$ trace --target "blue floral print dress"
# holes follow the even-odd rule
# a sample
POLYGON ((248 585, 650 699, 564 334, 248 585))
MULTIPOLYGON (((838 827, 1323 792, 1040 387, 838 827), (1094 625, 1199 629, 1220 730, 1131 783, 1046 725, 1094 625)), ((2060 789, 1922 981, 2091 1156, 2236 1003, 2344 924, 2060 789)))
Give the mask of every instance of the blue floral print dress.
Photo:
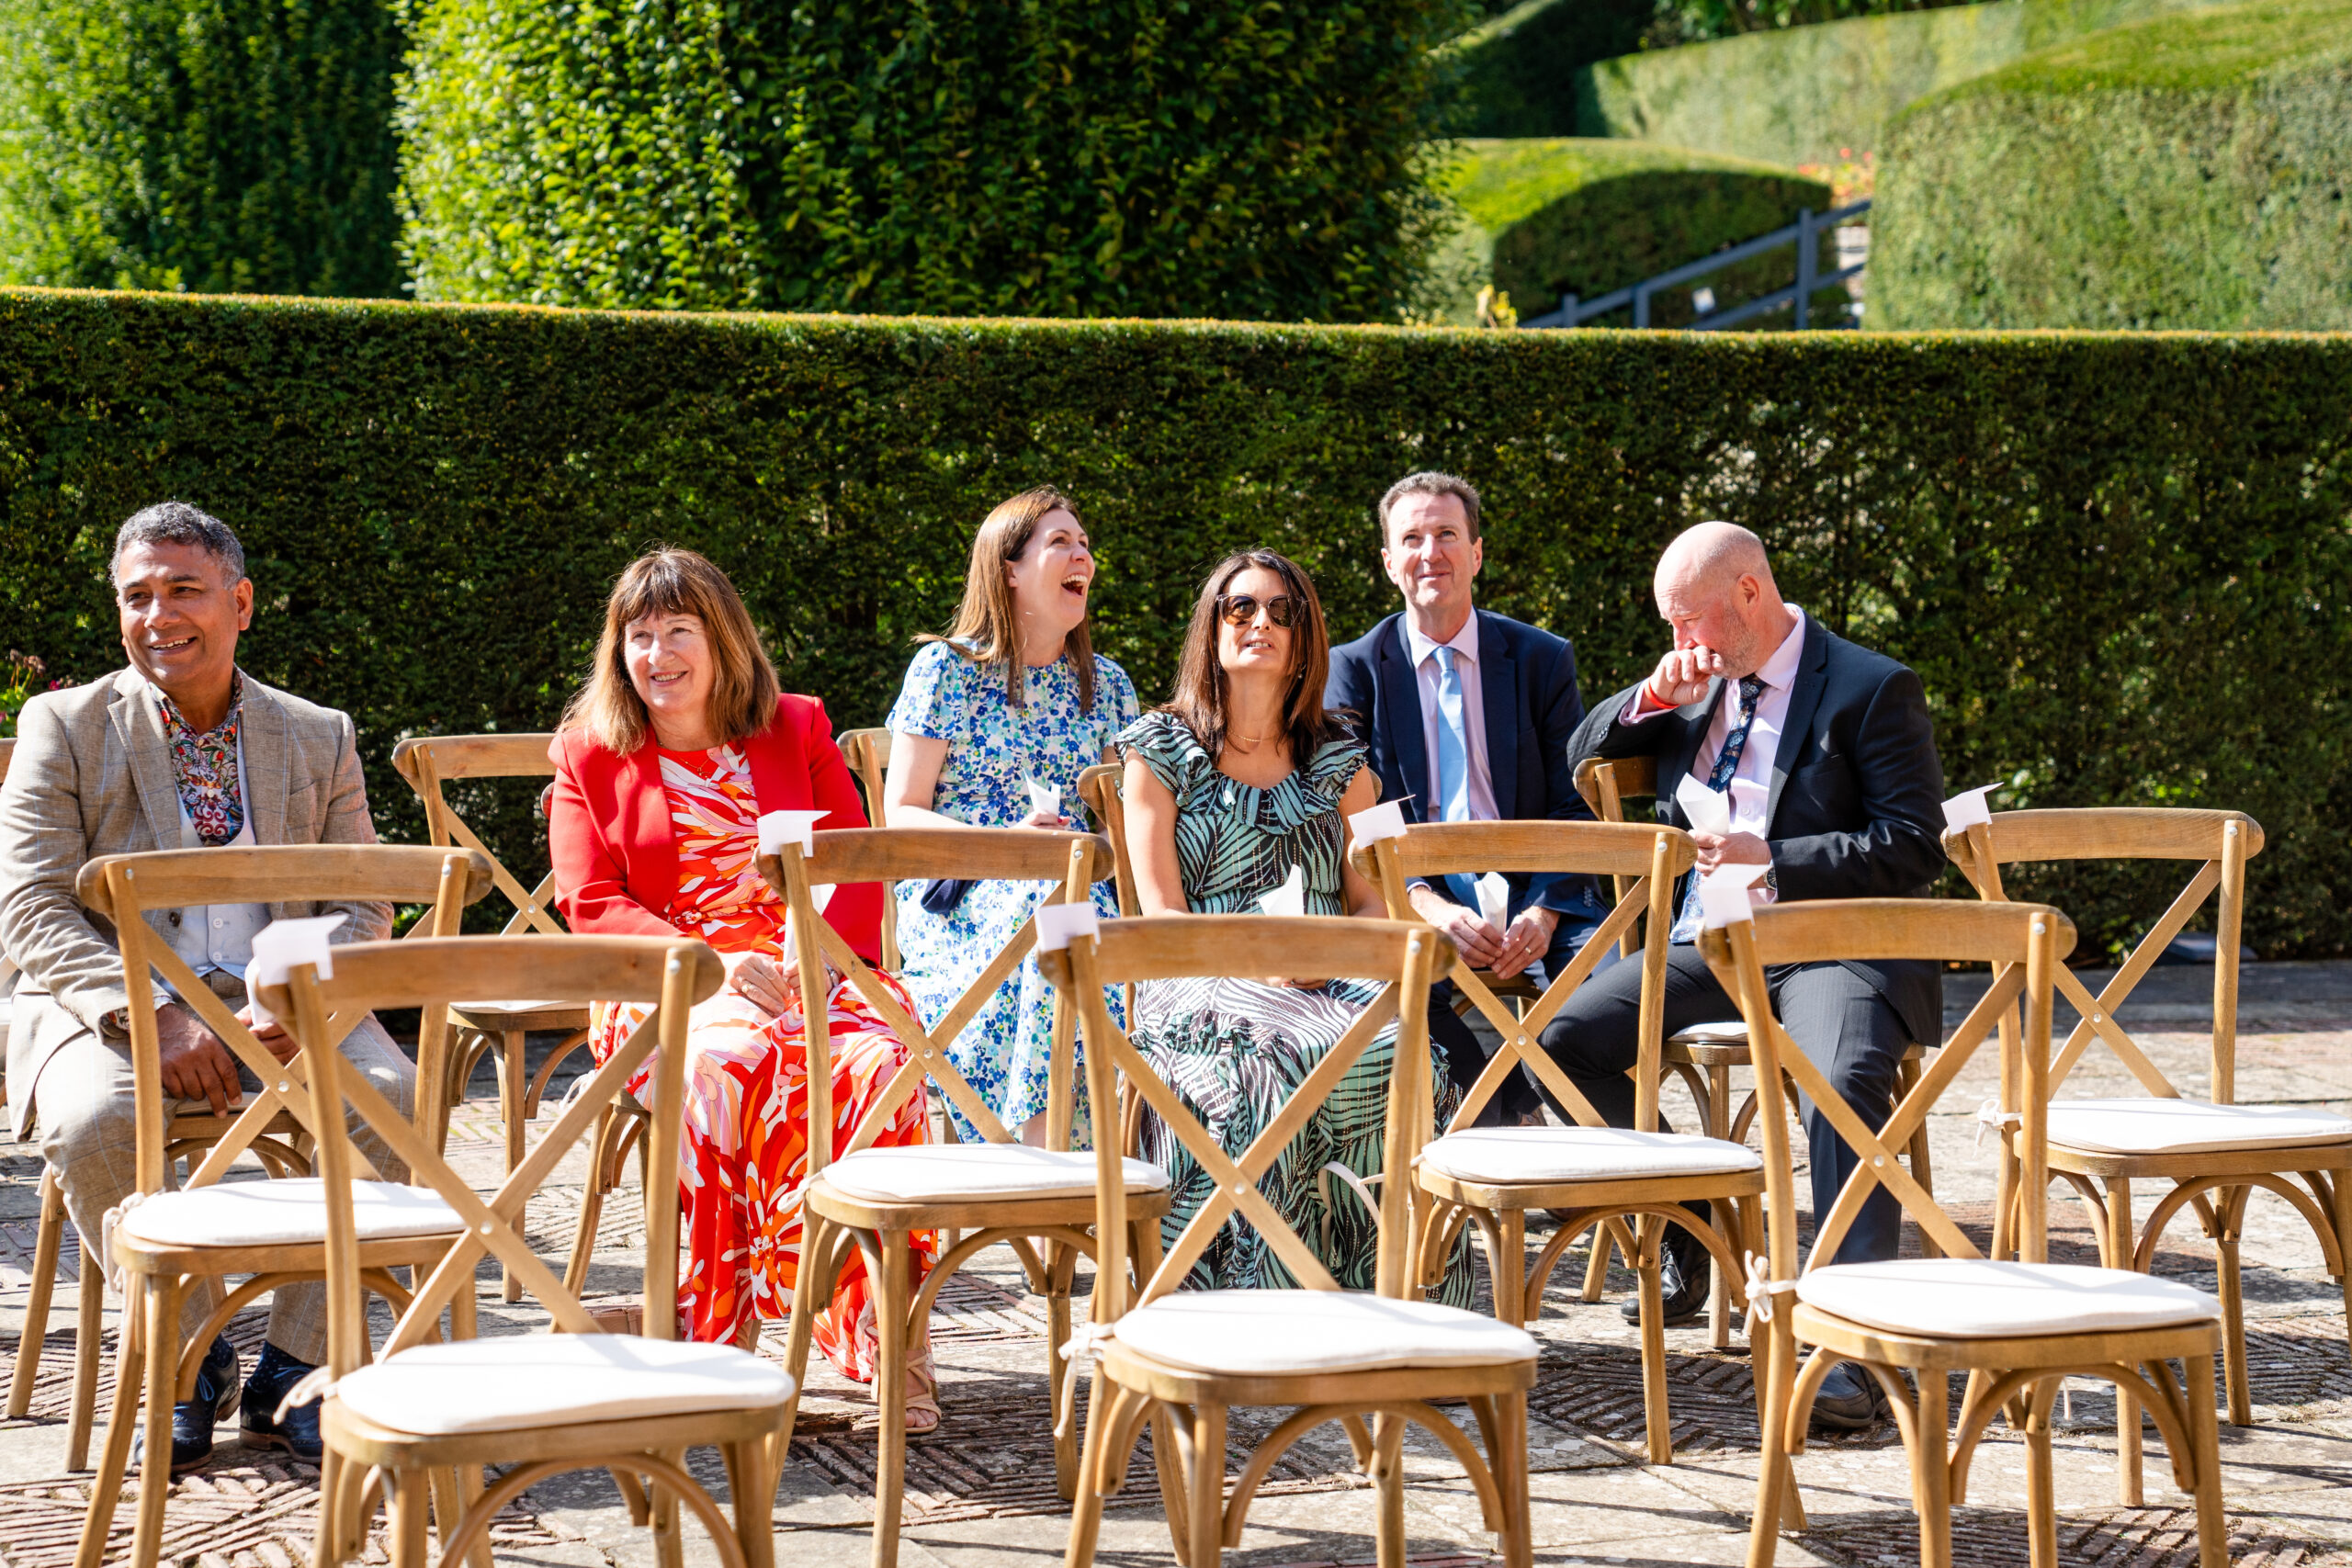
MULTIPOLYGON (((945 739, 949 747, 935 785, 933 810, 976 827, 1016 827, 1030 815, 1028 781, 1060 789, 1063 815, 1076 824, 1085 819, 1076 784, 1138 713, 1132 682, 1116 663, 1096 655, 1093 711, 1081 711, 1076 671, 1067 655, 1050 665, 1027 669, 1024 706, 1011 705, 1001 665, 977 664, 944 643, 932 643, 916 653, 886 723, 893 733, 945 739)), ((899 977, 921 1006, 926 1025, 944 1015, 1052 890, 1048 882, 973 884, 952 914, 934 916, 921 906, 924 884, 901 882, 896 889, 899 977)), ((1044 1111, 1047 1099, 1054 993, 1031 953, 947 1049, 950 1059, 1010 1130, 1044 1111)), ((1082 1071, 1076 1077, 1078 1106, 1073 1126, 1080 1146, 1091 1146, 1082 1071)), ((1107 881, 1095 888, 1096 908, 1107 918, 1117 914, 1115 890, 1107 881)), ((951 1106, 959 1139, 975 1140, 977 1131, 951 1106)))
MULTIPOLYGON (((1178 716, 1160 711, 1145 716, 1118 738, 1124 751, 1141 760, 1177 799, 1176 851, 1188 908, 1196 913, 1251 913, 1300 866, 1308 915, 1342 915, 1345 838, 1339 804, 1366 755, 1352 740, 1326 741, 1305 765, 1266 789, 1228 777, 1178 716)), ((1152 982, 1137 987, 1133 1043, 1229 1156, 1238 1159, 1382 989, 1366 979, 1336 979, 1314 989, 1272 986, 1253 978, 1223 976, 1152 982)), ((1259 1182, 1261 1191, 1345 1289, 1373 1288, 1377 1235, 1374 1215, 1324 1168, 1336 1162, 1363 1179, 1379 1175, 1384 1161, 1386 1099, 1395 1062, 1396 1024, 1382 1030, 1259 1182)), ((1207 1289, 1287 1288, 1296 1283, 1290 1270, 1247 1221, 1230 1216, 1187 1274, 1188 1286, 1207 1289)), ((1145 1107, 1137 1155, 1170 1175, 1172 1209, 1163 1223, 1163 1242, 1171 1248, 1210 1194, 1213 1179, 1155 1111, 1145 1107)), ((1467 1307, 1472 1291, 1466 1239, 1457 1240, 1437 1299, 1467 1307)), ((1430 1047, 1437 1126, 1443 1127, 1462 1100, 1434 1044, 1430 1047)))

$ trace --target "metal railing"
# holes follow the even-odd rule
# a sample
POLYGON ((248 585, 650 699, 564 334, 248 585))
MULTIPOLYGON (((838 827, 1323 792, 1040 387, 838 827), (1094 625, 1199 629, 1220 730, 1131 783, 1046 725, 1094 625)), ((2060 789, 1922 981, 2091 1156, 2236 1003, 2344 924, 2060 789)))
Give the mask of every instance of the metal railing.
POLYGON ((1659 291, 1683 286, 1740 262, 1794 243, 1797 248, 1796 283, 1731 308, 1702 316, 1689 324, 1691 331, 1722 330, 1736 326, 1785 305, 1793 305, 1795 329, 1809 330, 1811 297, 1817 289, 1847 281, 1863 271, 1861 264, 1824 273, 1818 266, 1819 235, 1869 211, 1871 201, 1867 199, 1820 213, 1802 209, 1795 223, 1588 301, 1565 294, 1556 311, 1520 321, 1521 329, 1573 328, 1590 319, 1632 306, 1634 328, 1649 327, 1651 298, 1659 291))

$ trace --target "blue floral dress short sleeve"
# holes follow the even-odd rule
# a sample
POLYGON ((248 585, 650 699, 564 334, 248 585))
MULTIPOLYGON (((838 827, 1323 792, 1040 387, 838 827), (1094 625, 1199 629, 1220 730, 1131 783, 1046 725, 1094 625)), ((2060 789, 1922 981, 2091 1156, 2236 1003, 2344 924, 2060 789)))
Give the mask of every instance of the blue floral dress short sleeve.
MULTIPOLYGON (((1049 665, 1026 669, 1023 705, 1010 702, 1002 665, 981 665, 945 643, 931 643, 917 651, 886 723, 893 733, 947 740, 948 748, 934 790, 933 809, 974 827, 1016 827, 1030 815, 1029 781, 1060 790, 1065 816, 1079 818, 1078 776, 1097 762, 1138 711, 1132 682, 1116 662, 1095 656, 1093 707, 1081 707, 1076 671, 1068 655, 1049 665)), ((943 1016, 1012 937, 1051 890, 1052 884, 979 882, 945 916, 922 908, 923 884, 903 883, 897 887, 897 933, 901 960, 899 977, 919 1002, 926 1025, 943 1016)), ((1032 954, 948 1047, 949 1058, 1006 1125, 1016 1129, 1046 1107, 1054 995, 1032 954)), ((1082 1146, 1091 1146, 1082 1073, 1075 1128, 1082 1146)), ((1117 914, 1115 894, 1107 882, 1095 889, 1096 908, 1107 917, 1117 914)), ((978 1137, 960 1111, 952 1111, 961 1139, 978 1137)))
MULTIPOLYGON (((1250 912, 1301 866, 1308 914, 1344 914, 1341 870, 1347 840, 1340 801, 1363 761, 1364 749, 1348 740, 1332 740, 1275 785, 1260 789, 1228 777, 1177 716, 1156 711, 1118 737, 1125 753, 1143 761, 1177 799, 1177 854, 1188 908, 1198 913, 1250 912)), ((1379 994, 1377 984, 1344 978, 1307 990, 1232 976, 1154 982, 1137 987, 1133 1043, 1229 1156, 1238 1158, 1379 994)), ((1336 1162, 1362 1178, 1379 1174, 1384 1156, 1386 1097, 1395 1060, 1396 1025, 1379 1033, 1260 1182, 1260 1190, 1345 1288, 1368 1291, 1374 1283, 1376 1218, 1341 1184, 1323 1179, 1325 1166, 1336 1162)), ((1186 1284, 1198 1288, 1288 1288, 1296 1283, 1288 1269, 1247 1223, 1230 1218, 1191 1269, 1186 1284)), ((1161 1118, 1145 1108, 1139 1154, 1170 1174, 1173 1203, 1162 1234, 1170 1247, 1209 1195, 1213 1180, 1161 1118)), ((1466 1245, 1455 1246, 1439 1299, 1467 1307, 1472 1294, 1466 1245)), ((1441 1127, 1461 1100, 1432 1043, 1431 1069, 1441 1127)))

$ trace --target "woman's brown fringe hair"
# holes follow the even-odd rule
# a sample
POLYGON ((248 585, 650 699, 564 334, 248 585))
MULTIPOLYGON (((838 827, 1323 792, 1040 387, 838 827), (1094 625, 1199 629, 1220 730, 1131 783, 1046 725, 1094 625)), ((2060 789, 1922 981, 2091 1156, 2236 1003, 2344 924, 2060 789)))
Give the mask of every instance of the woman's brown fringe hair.
POLYGON ((1218 656, 1218 602, 1235 578, 1253 566, 1274 573, 1305 611, 1294 620, 1289 694, 1281 717, 1295 767, 1306 768, 1319 745, 1346 736, 1346 726, 1322 704, 1329 670, 1329 633, 1317 593, 1307 573, 1285 557, 1269 550, 1250 549, 1229 555, 1204 581, 1188 627, 1171 700, 1159 710, 1176 715, 1212 758, 1220 758, 1227 734, 1227 679, 1218 656))
MULTIPOLYGON (((1018 617, 1005 568, 1022 556, 1042 519, 1057 509, 1084 525, 1072 501, 1049 485, 1021 492, 998 504, 982 523, 973 543, 965 593, 951 629, 944 635, 920 634, 918 643, 944 642, 958 655, 981 666, 1001 666, 1010 705, 1025 707, 1025 674, 1018 617)), ((1081 711, 1092 713, 1095 692, 1095 672, 1090 636, 1091 614, 1067 636, 1063 649, 1073 664, 1081 711)))
POLYGON ((629 678, 625 660, 627 627, 648 617, 690 615, 700 619, 716 658, 708 718, 720 744, 738 744, 774 724, 781 690, 779 679, 738 591, 721 570, 698 552, 662 547, 633 561, 613 586, 590 678, 566 709, 562 727, 582 729, 599 744, 618 755, 630 755, 651 738, 650 716, 629 678))

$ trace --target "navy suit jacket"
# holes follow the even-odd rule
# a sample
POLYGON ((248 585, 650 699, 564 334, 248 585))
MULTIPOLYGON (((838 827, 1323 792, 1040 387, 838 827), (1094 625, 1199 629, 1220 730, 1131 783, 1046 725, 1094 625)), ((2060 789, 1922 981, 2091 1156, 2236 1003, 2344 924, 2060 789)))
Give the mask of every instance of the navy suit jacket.
MULTIPOLYGON (((1591 812, 1575 789, 1570 744, 1585 716, 1570 643, 1539 628, 1479 609, 1477 656, 1489 775, 1498 818, 1507 819, 1591 819, 1591 812)), ((1366 636, 1331 649, 1325 705, 1347 713, 1380 783, 1382 800, 1404 799, 1407 820, 1424 821, 1430 767, 1418 684, 1399 614, 1384 618, 1366 636)), ((1512 875, 1511 914, 1537 902, 1564 916, 1554 940, 1598 923, 1607 910, 1593 879, 1582 876, 1512 875)))
MULTIPOLYGON (((1809 615, 1783 732, 1774 756, 1766 809, 1779 900, 1928 896, 1946 862, 1940 843, 1943 782, 1932 724, 1918 675, 1894 660, 1839 637, 1809 615)), ((1678 828, 1689 827, 1675 795, 1708 730, 1722 682, 1716 680, 1699 701, 1634 725, 1621 722, 1640 685, 1614 694, 1589 716, 1572 746, 1573 758, 1650 755, 1657 762, 1657 818, 1678 828)), ((1918 1042, 1932 1044, 1940 1039, 1940 966, 1929 961, 1842 961, 1885 998, 1918 1042)))

